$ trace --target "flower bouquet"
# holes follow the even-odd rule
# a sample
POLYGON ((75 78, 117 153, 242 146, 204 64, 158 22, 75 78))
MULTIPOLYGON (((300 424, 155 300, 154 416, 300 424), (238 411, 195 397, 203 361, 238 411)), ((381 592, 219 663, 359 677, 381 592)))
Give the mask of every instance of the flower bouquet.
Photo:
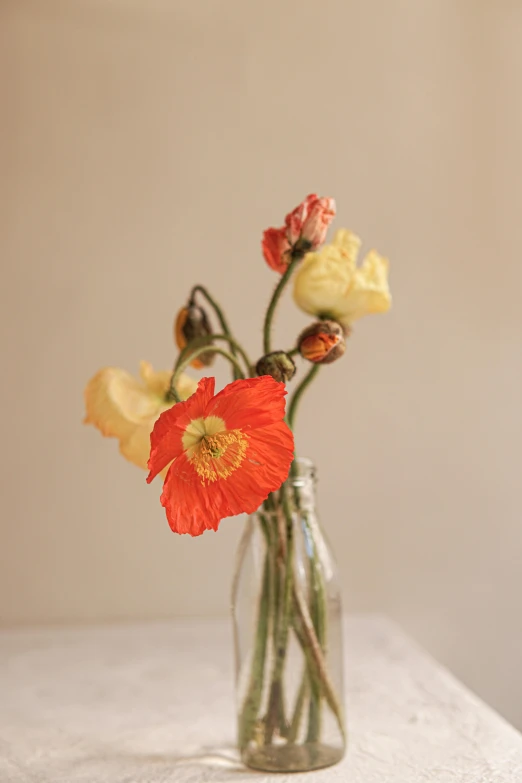
POLYGON ((103 368, 90 381, 85 390, 86 422, 95 425, 104 435, 118 438, 122 455, 148 472, 147 483, 160 474, 164 480, 161 501, 172 531, 197 536, 208 530, 217 530, 222 519, 245 513, 250 515, 239 548, 233 591, 238 713, 238 743, 243 761, 251 767, 273 771, 292 771, 318 768, 337 762, 344 754, 346 739, 343 702, 341 604, 335 564, 315 511, 315 470, 311 461, 295 457, 293 432, 300 400, 321 367, 342 358, 354 321, 367 314, 387 311, 391 302, 387 279, 388 261, 372 250, 358 267, 359 237, 345 229, 338 230, 331 244, 323 244, 335 211, 335 200, 311 194, 286 217, 284 226, 265 230, 261 245, 265 261, 280 277, 268 305, 264 321, 262 356, 252 362, 219 305, 204 286, 195 285, 176 319, 173 332, 179 352, 172 371, 155 372, 149 363, 141 363, 140 381, 118 367, 103 368), (316 319, 283 351, 272 346, 272 324, 282 293, 292 280, 295 304, 316 319), (207 371, 218 356, 230 364, 233 381, 216 394, 214 377, 205 376, 197 383, 185 373, 190 368, 207 371), (297 374, 296 359, 304 363, 304 373, 286 405, 287 386, 297 374))

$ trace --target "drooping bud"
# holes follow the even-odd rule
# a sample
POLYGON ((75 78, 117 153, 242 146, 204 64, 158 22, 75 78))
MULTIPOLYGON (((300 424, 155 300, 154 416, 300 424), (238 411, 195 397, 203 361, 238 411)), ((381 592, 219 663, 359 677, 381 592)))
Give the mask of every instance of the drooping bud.
POLYGON ((328 364, 342 357, 346 350, 345 335, 343 328, 337 322, 329 320, 317 322, 306 328, 301 334, 298 340, 298 346, 301 356, 312 363, 321 364, 328 364))
MULTIPOLYGON (((207 314, 203 308, 194 304, 190 304, 180 310, 177 316, 174 327, 174 335, 176 343, 179 349, 182 350, 193 341, 197 340, 195 347, 202 347, 202 345, 212 344, 212 329, 207 314)), ((191 363, 192 366, 198 369, 212 364, 215 358, 215 354, 211 351, 199 354, 191 363)))
POLYGON ((288 354, 283 351, 276 351, 262 357, 257 363, 256 370, 258 376, 269 375, 277 381, 284 383, 288 382, 294 375, 296 371, 296 366, 293 360, 288 354))

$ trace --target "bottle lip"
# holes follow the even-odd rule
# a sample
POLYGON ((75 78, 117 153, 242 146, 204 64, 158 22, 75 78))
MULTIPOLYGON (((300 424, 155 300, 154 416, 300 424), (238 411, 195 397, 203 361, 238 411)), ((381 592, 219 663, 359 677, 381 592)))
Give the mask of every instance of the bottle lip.
POLYGON ((296 457, 292 465, 287 481, 294 486, 301 486, 306 482, 310 481, 315 482, 316 478, 316 468, 314 463, 311 459, 304 457, 296 457))

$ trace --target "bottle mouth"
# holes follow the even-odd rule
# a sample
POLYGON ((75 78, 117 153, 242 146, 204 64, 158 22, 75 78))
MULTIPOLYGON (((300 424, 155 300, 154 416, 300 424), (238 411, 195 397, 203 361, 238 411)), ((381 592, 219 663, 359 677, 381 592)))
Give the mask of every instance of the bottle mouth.
POLYGON ((302 486, 310 482, 315 482, 316 478, 316 469, 312 460, 305 457, 296 457, 291 466, 288 481, 292 486, 302 486))

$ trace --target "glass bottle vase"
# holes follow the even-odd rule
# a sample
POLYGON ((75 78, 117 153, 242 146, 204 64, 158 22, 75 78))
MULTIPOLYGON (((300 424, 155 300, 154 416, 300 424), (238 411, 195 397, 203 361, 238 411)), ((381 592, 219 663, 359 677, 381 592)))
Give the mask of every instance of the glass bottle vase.
POLYGON ((243 762, 252 768, 282 772, 311 770, 335 764, 343 757, 346 744, 343 702, 342 618, 340 592, 334 559, 317 519, 315 499, 315 470, 310 460, 296 459, 289 478, 278 492, 272 494, 258 511, 249 517, 239 548, 232 598, 234 624, 238 721, 238 743, 243 762))

